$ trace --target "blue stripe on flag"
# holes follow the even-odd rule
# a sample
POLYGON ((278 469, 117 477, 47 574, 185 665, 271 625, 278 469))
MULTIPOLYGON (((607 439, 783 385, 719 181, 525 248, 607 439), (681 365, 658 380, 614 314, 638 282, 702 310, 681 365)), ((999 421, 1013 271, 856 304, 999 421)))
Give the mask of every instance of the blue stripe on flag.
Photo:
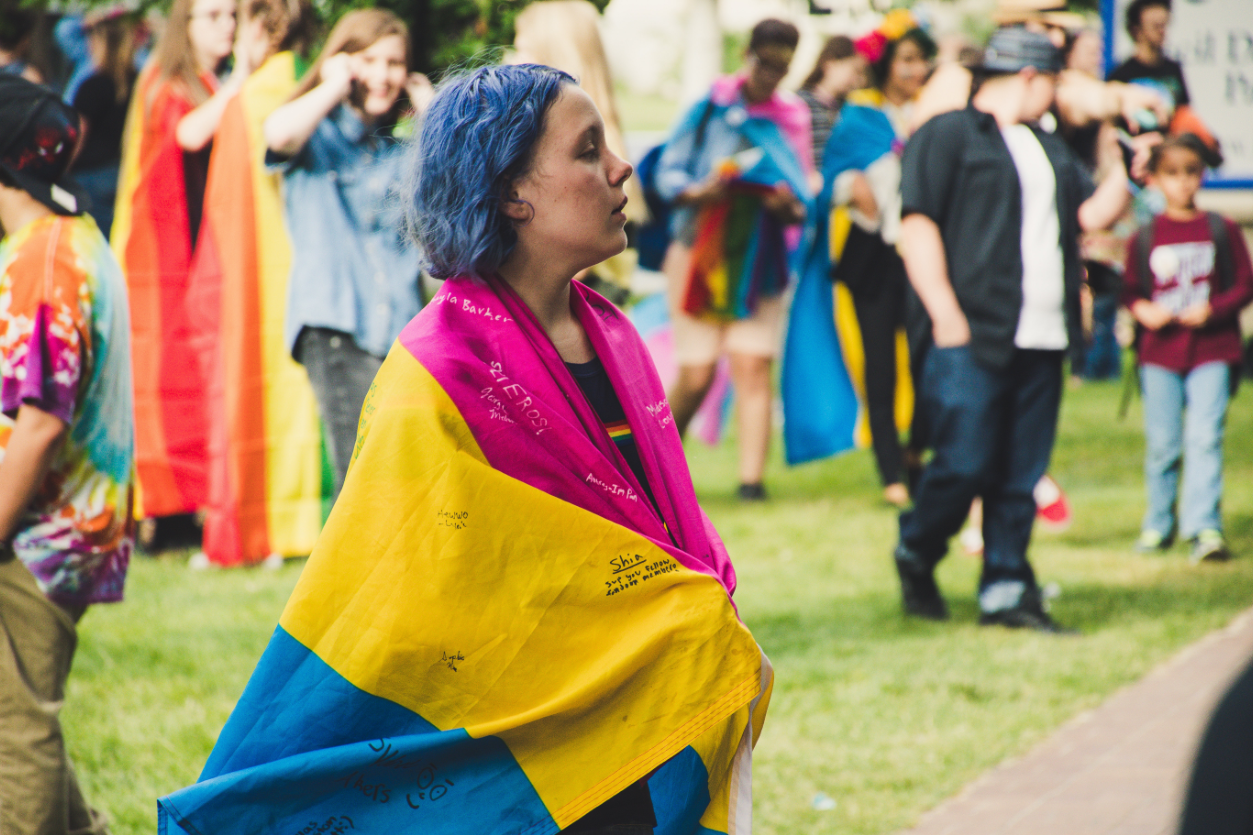
POLYGON ((689 746, 659 768, 650 778, 648 783, 657 822, 655 835, 698 835, 709 831, 699 826, 700 818, 710 803, 707 769, 697 752, 689 746))
POLYGON ((461 729, 440 731, 418 715, 394 703, 359 690, 279 626, 224 730, 199 782, 159 801, 159 832, 164 835, 225 835, 261 833, 308 835, 359 831, 544 835, 558 831, 547 810, 504 743, 496 737, 472 738, 461 729))

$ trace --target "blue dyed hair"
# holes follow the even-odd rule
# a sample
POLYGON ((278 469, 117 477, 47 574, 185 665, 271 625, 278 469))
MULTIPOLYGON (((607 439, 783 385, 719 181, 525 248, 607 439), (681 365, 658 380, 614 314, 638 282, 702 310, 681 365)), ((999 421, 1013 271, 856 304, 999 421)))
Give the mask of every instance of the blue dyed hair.
POLYGON ((407 203, 408 226, 421 247, 428 272, 437 279, 465 275, 485 276, 496 271, 515 246, 518 238, 511 219, 501 211, 510 185, 528 172, 549 109, 565 84, 575 84, 572 76, 540 64, 482 67, 445 80, 428 108, 418 138, 410 153, 409 199, 407 203))

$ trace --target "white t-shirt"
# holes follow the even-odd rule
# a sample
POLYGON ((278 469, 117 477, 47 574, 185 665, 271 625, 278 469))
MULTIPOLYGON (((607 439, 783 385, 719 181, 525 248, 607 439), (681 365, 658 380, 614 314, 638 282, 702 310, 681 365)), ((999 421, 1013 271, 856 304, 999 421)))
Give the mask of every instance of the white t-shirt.
POLYGON ((1021 252, 1023 266, 1022 289, 1022 305, 1014 344, 1019 348, 1057 350, 1066 349, 1068 341, 1064 312, 1064 265, 1057 208, 1055 174, 1044 150, 1028 126, 1015 125, 1002 129, 1002 134, 1013 159, 1021 186, 1022 203, 1021 252))

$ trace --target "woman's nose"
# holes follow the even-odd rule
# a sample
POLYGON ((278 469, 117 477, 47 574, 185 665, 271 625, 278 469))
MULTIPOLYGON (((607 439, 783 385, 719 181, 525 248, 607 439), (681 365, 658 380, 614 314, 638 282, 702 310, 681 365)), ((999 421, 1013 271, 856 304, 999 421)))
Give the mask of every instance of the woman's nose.
POLYGON ((614 155, 615 162, 619 166, 615 172, 616 176, 612 180, 613 184, 616 185, 623 183, 633 174, 634 169, 631 163, 614 155))

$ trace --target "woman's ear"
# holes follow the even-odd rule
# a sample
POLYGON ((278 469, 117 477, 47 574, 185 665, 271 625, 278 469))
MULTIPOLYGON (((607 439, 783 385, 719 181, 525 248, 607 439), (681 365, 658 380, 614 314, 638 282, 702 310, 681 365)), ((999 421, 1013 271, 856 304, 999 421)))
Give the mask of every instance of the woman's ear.
POLYGON ((533 220, 535 212, 533 205, 529 202, 520 198, 516 189, 510 189, 502 198, 502 212, 517 225, 524 226, 528 224, 533 220))

